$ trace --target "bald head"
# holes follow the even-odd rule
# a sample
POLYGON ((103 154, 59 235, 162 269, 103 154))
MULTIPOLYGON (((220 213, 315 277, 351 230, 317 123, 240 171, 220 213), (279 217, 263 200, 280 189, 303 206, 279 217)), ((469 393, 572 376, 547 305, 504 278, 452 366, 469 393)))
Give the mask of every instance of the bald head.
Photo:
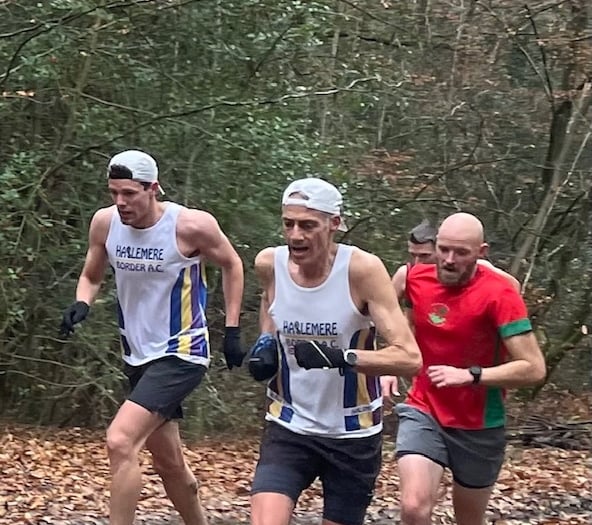
POLYGON ((488 246, 484 241, 483 225, 479 219, 473 215, 466 213, 456 213, 446 218, 442 223, 438 231, 436 243, 436 255, 439 280, 446 285, 462 285, 468 282, 475 273, 477 260, 485 255, 488 246))
POLYGON ((461 212, 450 215, 442 222, 437 235, 439 239, 446 239, 450 241, 467 242, 473 245, 481 245, 484 241, 484 232, 483 225, 477 217, 471 214, 461 212))

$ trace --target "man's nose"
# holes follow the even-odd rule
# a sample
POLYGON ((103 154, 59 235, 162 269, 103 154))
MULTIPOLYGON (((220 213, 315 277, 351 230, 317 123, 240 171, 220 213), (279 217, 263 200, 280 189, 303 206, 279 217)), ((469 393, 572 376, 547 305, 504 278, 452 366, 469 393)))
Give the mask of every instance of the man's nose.
POLYGON ((453 264, 455 261, 455 255, 453 251, 449 251, 444 259, 446 263, 453 264))
POLYGON ((303 237, 303 230, 299 227, 296 225, 291 229, 290 236, 293 239, 302 239, 303 237))

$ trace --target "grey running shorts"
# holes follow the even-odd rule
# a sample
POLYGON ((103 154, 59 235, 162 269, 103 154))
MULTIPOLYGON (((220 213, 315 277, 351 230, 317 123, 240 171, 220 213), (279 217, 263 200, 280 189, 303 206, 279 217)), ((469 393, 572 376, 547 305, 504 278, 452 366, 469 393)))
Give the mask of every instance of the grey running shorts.
POLYGON ((403 403, 396 406, 396 410, 399 420, 399 426, 396 441, 396 459, 409 454, 419 454, 451 470, 455 482, 466 488, 484 488, 492 486, 496 481, 503 464, 506 440, 504 427, 475 430, 466 430, 441 427, 432 416, 403 403))

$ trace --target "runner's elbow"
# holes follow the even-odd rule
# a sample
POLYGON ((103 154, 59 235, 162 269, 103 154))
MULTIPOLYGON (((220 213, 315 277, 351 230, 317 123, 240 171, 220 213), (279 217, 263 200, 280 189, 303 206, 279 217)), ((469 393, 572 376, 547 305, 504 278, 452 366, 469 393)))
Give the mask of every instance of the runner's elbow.
POLYGON ((410 366, 410 376, 414 376, 419 373, 423 365, 423 360, 418 347, 417 349, 410 354, 411 363, 410 366))
POLYGON ((544 361, 543 362, 531 365, 531 377, 532 385, 539 385, 544 383, 547 375, 546 368, 544 361))
POLYGON ((414 347, 406 349, 406 357, 404 361, 400 364, 399 369, 393 372, 393 375, 401 375, 405 377, 410 378, 418 374, 422 367, 423 363, 422 357, 420 352, 416 345, 413 345, 414 347))

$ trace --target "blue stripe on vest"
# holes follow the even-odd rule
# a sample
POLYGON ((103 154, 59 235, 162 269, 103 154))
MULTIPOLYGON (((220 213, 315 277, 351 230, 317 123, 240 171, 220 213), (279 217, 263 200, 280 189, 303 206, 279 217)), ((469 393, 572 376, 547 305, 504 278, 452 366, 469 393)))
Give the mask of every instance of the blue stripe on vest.
MULTIPOLYGON (((179 275, 171 291, 170 302, 170 321, 169 334, 172 336, 178 334, 181 330, 181 309, 182 303, 181 303, 185 269, 182 269, 179 273, 179 275)), ((175 339, 169 342, 168 352, 175 352, 178 348, 178 340, 175 339)))

